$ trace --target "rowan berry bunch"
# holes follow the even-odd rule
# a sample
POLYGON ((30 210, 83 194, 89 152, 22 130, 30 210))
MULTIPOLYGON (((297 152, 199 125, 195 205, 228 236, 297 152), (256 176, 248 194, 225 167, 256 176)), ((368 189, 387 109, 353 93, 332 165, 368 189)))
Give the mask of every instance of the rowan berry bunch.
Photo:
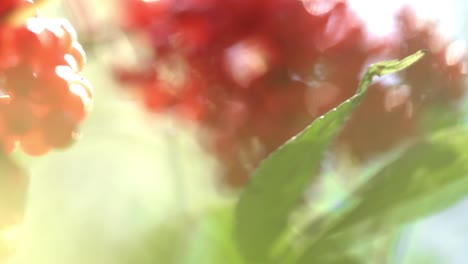
MULTIPOLYGON (((20 23, 13 23, 6 20, 0 24, 0 90, 1 94, 0 105, 0 140, 4 151, 8 153, 18 146, 26 153, 32 155, 42 155, 52 149, 66 147, 73 141, 78 124, 82 121, 89 109, 92 98, 92 89, 90 84, 80 75, 86 60, 85 54, 81 46, 77 41, 77 37, 73 27, 66 19, 56 19, 36 17, 31 17, 20 23)), ((2 3, 1 10, 8 12, 15 8, 22 8, 22 3, 31 1, 7 1, 2 3)))
POLYGON ((250 172, 262 158, 315 119, 354 94, 363 70, 370 63, 378 60, 403 57, 419 49, 429 49, 430 56, 393 80, 377 83, 339 137, 339 146, 345 146, 358 157, 366 159, 420 133, 419 117, 434 102, 452 103, 464 95, 464 50, 444 39, 430 22, 418 20, 409 8, 402 8, 397 17, 398 25, 393 34, 383 37, 374 36, 367 31, 365 22, 358 17, 345 0, 294 1, 280 0, 236 1, 232 0, 184 1, 166 0, 154 1, 122 0, 122 27, 130 33, 144 37, 153 55, 137 69, 117 68, 116 75, 120 81, 132 85, 142 97, 146 108, 157 113, 169 111, 209 129, 214 135, 209 148, 216 153, 227 168, 225 181, 232 185, 242 185, 250 172))
POLYGON ((0 191, 2 198, 0 205, 0 262, 10 257, 15 248, 14 233, 23 219, 25 198, 28 182, 25 171, 13 161, 9 154, 17 147, 31 155, 42 155, 54 148, 62 148, 68 146, 72 141, 78 125, 83 119, 89 109, 92 98, 92 87, 80 74, 86 61, 85 53, 77 40, 76 32, 70 23, 64 19, 39 18, 34 12, 36 7, 32 0, 1 0, 0 5, 0 191))

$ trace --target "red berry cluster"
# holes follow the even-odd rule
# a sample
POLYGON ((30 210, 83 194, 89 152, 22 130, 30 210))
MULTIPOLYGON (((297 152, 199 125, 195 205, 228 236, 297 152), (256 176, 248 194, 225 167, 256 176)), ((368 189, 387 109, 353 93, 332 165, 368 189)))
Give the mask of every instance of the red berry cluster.
POLYGON ((41 155, 54 148, 64 148, 72 142, 76 132, 77 126, 83 119, 89 109, 93 94, 91 86, 80 74, 86 59, 85 54, 80 44, 76 40, 77 36, 71 24, 66 19, 56 19, 32 17, 21 24, 0 23, 0 141, 5 152, 11 152, 17 145, 26 153, 32 155, 41 155))
POLYGON ((418 117, 426 107, 436 101, 451 102, 464 94, 464 50, 443 39, 432 24, 417 20, 409 8, 402 8, 397 19, 399 25, 394 34, 384 37, 372 36, 366 29, 365 23, 351 9, 345 0, 305 0, 301 1, 281 0, 181 0, 144 1, 140 0, 122 0, 122 26, 129 32, 145 36, 154 55, 141 69, 117 69, 117 77, 123 82, 136 86, 148 109, 155 112, 170 111, 209 128, 214 134, 214 144, 210 145, 227 167, 226 181, 233 185, 241 185, 258 161, 319 116, 354 94, 363 70, 368 64, 378 60, 403 57, 419 49, 428 49, 432 54, 403 74, 376 84, 340 136, 340 146, 346 146, 359 157, 367 158, 419 133, 418 117))
POLYGON ((32 17, 24 21, 26 16, 35 11, 33 0, 1 0, 0 5, 0 192, 2 196, 0 203, 0 262, 8 260, 15 248, 13 241, 9 241, 13 227, 21 223, 24 213, 25 196, 28 183, 25 171, 12 160, 9 154, 17 145, 29 155, 41 155, 54 148, 61 148, 67 146, 73 138, 77 125, 84 117, 89 108, 92 97, 92 89, 89 83, 79 75, 85 63, 85 53, 76 39, 76 34, 70 23, 64 19, 52 19, 32 17))

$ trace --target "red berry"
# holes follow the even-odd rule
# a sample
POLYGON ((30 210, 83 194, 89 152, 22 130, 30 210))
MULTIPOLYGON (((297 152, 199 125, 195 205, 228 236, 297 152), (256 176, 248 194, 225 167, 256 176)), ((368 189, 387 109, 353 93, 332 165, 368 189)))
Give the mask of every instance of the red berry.
POLYGON ((363 70, 371 63, 382 59, 401 58, 420 49, 429 49, 432 54, 402 73, 373 86, 368 96, 344 129, 337 144, 348 147, 355 156, 364 160, 390 148, 419 133, 418 119, 430 104, 437 102, 451 103, 461 98, 465 92, 464 80, 466 72, 464 47, 458 43, 450 44, 434 26, 413 16, 410 8, 399 11, 398 25, 392 35, 382 37, 370 35, 365 24, 350 7, 346 0, 306 0, 302 1, 280 0, 227 0, 223 1, 205 0, 161 1, 122 0, 125 10, 122 24, 126 30, 145 36, 148 42, 140 43, 155 52, 152 61, 143 63, 147 68, 119 70, 117 79, 136 88, 148 110, 157 113, 172 111, 207 128, 213 136, 213 144, 207 144, 229 170, 227 180, 232 184, 244 183, 249 173, 262 158, 315 119, 355 94, 363 70))
POLYGON ((86 63, 86 56, 85 51, 84 51, 82 46, 77 42, 72 42, 72 45, 65 56, 70 55, 71 55, 76 62, 76 69, 73 69, 77 72, 81 72, 83 70, 84 66, 86 63))
POLYGON ((37 117, 33 110, 32 106, 28 101, 19 99, 15 99, 8 104, 2 107, 3 112, 8 133, 9 134, 21 135, 27 133, 37 122, 37 117))
POLYGON ((69 146, 74 140, 76 132, 76 122, 70 113, 62 111, 53 111, 41 121, 43 137, 46 144, 54 148, 64 148, 69 146))
POLYGON ((59 19, 29 18, 24 25, 6 25, 0 28, 0 55, 5 55, 5 60, 0 60, 0 80, 3 88, 0 95, 0 115, 1 119, 0 142, 4 150, 9 152, 18 144, 25 153, 32 155, 42 155, 54 148, 63 148, 73 142, 75 130, 90 109, 93 96, 93 91, 89 82, 78 74, 83 68, 86 61, 86 57, 82 47, 76 40, 76 32, 67 20, 59 19))
POLYGON ((37 77, 33 69, 27 64, 19 65, 15 67, 5 69, 3 72, 4 78, 4 84, 3 82, 5 92, 14 96, 27 96, 35 82, 37 81, 37 77))
POLYGON ((16 11, 25 7, 31 6, 33 2, 32 0, 2 0, 0 3, 0 18, 4 18, 4 17, 9 15, 13 12, 16 11))
POLYGON ((23 152, 29 155, 34 156, 38 156, 43 155, 47 153, 51 150, 51 146, 45 141, 44 136, 42 131, 38 129, 34 129, 36 130, 33 130, 27 134, 23 135, 20 139, 20 147, 23 152))

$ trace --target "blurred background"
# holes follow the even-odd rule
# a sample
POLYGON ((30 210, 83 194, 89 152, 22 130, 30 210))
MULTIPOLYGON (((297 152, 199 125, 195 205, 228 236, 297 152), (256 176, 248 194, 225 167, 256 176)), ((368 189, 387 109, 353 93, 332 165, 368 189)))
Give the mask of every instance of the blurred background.
MULTIPOLYGON (((362 123, 374 117, 361 114, 342 136, 342 142, 324 166, 324 180, 309 197, 317 201, 315 211, 325 210, 346 192, 346 185, 361 171, 393 146, 417 136, 421 129, 413 127, 416 118, 429 129, 448 122, 465 121, 464 82, 464 50, 468 32, 468 3, 460 0, 441 1, 379 1, 349 0, 342 16, 329 14, 345 1, 306 1, 301 7, 320 18, 312 21, 294 20, 276 35, 277 22, 257 36, 254 30, 244 39, 233 21, 221 20, 225 14, 220 11, 219 17, 207 11, 212 1, 180 1, 181 21, 166 14, 169 0, 150 1, 128 0, 58 0, 41 2, 39 16, 68 18, 76 29, 87 56, 84 74, 93 85, 95 94, 92 110, 81 126, 79 140, 67 149, 53 151, 41 157, 31 157, 16 151, 5 162, 5 172, 29 175, 17 182, 5 184, 7 215, 15 215, 17 226, 7 226, 2 233, 4 262, 16 264, 47 264, 193 263, 220 263, 219 251, 233 263, 241 263, 235 250, 225 241, 219 226, 202 217, 235 200, 257 162, 317 117, 351 96, 357 86, 357 76, 369 63, 383 59, 399 58, 418 46, 419 37, 406 37, 406 30, 419 32, 426 20, 435 21, 440 38, 442 43, 421 36, 421 48, 443 46, 445 66, 440 66, 445 75, 437 80, 442 88, 447 81, 452 88, 442 103, 408 96, 406 85, 417 87, 427 69, 420 69, 396 79, 386 78, 375 86, 383 91, 366 104, 366 111, 379 104, 394 127, 369 133, 393 133, 398 138, 375 138, 376 150, 362 143, 362 123), (271 111, 260 99, 264 93, 265 72, 278 61, 290 68, 287 87, 299 86, 297 94, 277 94, 271 111), (308 49, 308 32, 303 30, 310 23, 324 26, 322 40, 312 54, 295 54, 308 49), (429 101, 438 107, 426 109, 440 114, 436 121, 419 112, 429 101), (215 92, 214 84, 239 87, 241 92, 215 92), (182 96, 177 89, 187 85, 208 85, 211 89, 195 88, 182 96), (223 53, 224 72, 210 72, 217 69, 218 50, 223 53), (286 110, 305 100, 304 109, 293 112, 286 110), (205 95, 210 101, 191 101, 185 98, 205 95), (303 115, 293 124, 285 121, 297 112, 303 115), (271 43, 263 40, 272 36, 290 39, 271 43), (351 29, 341 26, 340 17, 347 17, 345 24, 354 25, 351 29), (177 20, 186 32, 175 26, 165 26, 177 20), (399 12, 404 5, 412 6, 409 13, 399 12), (177 83, 193 75, 194 82, 177 83), (320 87, 306 94, 301 89, 320 87), (400 123, 395 115, 409 117, 400 123), (348 74, 347 67, 355 68, 356 73, 348 74), (291 101, 283 104, 275 101, 285 98, 291 101), (214 98, 223 98, 223 103, 213 103, 214 98), (301 70, 312 73, 313 78, 302 74, 301 70), (400 87, 388 93, 387 86, 400 87), (275 119, 279 114, 275 109, 285 114, 281 119, 275 119), (309 57, 315 62, 302 66, 309 57), (210 17, 200 22, 197 15, 210 17), (445 67, 456 65, 458 72, 445 67), (329 69, 344 63, 343 68, 329 69), (262 111, 254 107, 262 103, 262 111), (318 7, 315 2, 327 3, 318 7)), ((448 209, 405 226, 385 249, 389 263, 461 264, 466 262, 468 239, 468 201, 462 201, 448 209)), ((248 16, 233 8, 233 18, 248 16)), ((280 17, 286 10, 271 12, 280 17)), ((246 19, 235 23, 256 23, 246 19)))

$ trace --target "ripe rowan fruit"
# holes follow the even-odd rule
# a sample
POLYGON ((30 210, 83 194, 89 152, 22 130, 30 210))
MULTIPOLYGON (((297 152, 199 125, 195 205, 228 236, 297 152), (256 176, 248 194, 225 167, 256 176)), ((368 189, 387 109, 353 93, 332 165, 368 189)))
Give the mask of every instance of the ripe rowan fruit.
POLYGON ((465 51, 463 47, 446 40, 431 22, 420 20, 405 6, 397 14, 395 32, 387 36, 374 36, 366 29, 366 23, 351 8, 346 0, 320 0, 312 1, 268 0, 246 1, 222 0, 200 1, 160 1, 122 0, 121 25, 125 30, 145 37, 153 56, 138 69, 118 69, 115 77, 122 82, 136 87, 135 92, 140 94, 148 110, 157 113, 173 111, 183 119, 189 119, 212 131, 213 143, 207 147, 217 155, 228 171, 226 180, 232 185, 242 185, 260 160, 318 117, 353 95, 356 91, 363 69, 376 60, 404 57, 420 49, 427 49, 431 54, 391 81, 374 84, 364 101, 339 136, 337 145, 346 147, 358 159, 365 160, 421 133, 419 118, 433 104, 442 101, 450 105, 465 94, 465 51))
POLYGON ((0 59, 0 90, 1 94, 0 107, 1 135, 0 139, 5 151, 11 152, 17 145, 25 152, 31 155, 42 155, 55 148, 64 148, 72 142, 79 124, 89 112, 93 96, 92 85, 80 75, 86 61, 86 56, 82 47, 77 41, 76 33, 68 20, 36 17, 31 17, 21 24, 0 23, 0 54, 5 56, 0 59))

